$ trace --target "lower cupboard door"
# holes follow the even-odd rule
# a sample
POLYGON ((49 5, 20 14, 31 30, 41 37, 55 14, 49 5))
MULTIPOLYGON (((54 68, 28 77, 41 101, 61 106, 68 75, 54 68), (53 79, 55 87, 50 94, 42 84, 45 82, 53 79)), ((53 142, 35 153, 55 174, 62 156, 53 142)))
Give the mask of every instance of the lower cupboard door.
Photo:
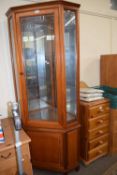
POLYGON ((32 164, 37 167, 41 168, 50 169, 58 169, 58 170, 62 168, 63 162, 63 141, 62 134, 57 133, 41 132, 33 132, 29 131, 28 134, 29 135, 31 139, 31 143, 30 145, 32 164))

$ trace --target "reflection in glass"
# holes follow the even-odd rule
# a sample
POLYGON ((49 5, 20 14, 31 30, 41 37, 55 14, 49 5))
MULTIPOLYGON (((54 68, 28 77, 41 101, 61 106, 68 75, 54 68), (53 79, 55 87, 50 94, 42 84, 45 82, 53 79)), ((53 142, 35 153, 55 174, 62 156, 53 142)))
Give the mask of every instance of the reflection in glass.
POLYGON ((67 121, 68 121, 76 119, 76 29, 75 24, 76 26, 75 12, 69 10, 65 10, 64 13, 64 24, 65 32, 64 36, 65 42, 65 56, 66 74, 66 105, 67 117, 67 121))
POLYGON ((34 119, 56 121, 58 120, 57 115, 57 109, 56 88, 56 79, 55 60, 56 62, 55 55, 55 45, 54 24, 54 16, 52 15, 43 15, 45 16, 25 17, 21 18, 21 26, 23 45, 23 51, 25 63, 26 74, 27 94, 28 98, 29 118, 34 119))

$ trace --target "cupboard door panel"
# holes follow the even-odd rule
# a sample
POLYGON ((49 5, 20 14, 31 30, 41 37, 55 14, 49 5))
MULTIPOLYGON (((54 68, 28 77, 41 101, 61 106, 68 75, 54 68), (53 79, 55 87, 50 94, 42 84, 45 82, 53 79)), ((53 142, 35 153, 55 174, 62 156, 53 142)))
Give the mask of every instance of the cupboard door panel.
POLYGON ((62 150, 63 146, 62 135, 57 133, 38 132, 30 132, 28 133, 31 138, 32 142, 31 143, 31 152, 32 158, 34 165, 36 164, 34 162, 38 162, 40 165, 40 162, 42 167, 43 167, 45 163, 46 168, 48 166, 56 168, 61 166, 62 161, 63 163, 62 156, 62 150))

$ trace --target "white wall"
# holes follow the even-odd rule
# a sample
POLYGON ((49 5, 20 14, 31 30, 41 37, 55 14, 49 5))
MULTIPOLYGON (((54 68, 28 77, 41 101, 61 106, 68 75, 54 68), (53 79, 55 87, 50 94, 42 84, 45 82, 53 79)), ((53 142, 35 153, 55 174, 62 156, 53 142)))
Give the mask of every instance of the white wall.
POLYGON ((117 43, 116 45, 117 37, 117 11, 113 10, 110 10, 110 5, 109 0, 82 0, 78 2, 81 2, 80 19, 80 48, 81 62, 80 66, 81 70, 80 71, 81 75, 80 76, 81 80, 85 81, 89 86, 92 86, 99 85, 100 79, 100 55, 105 54, 117 53, 117 43))
MULTIPOLYGON (((6 116, 7 116, 7 104, 9 101, 13 101, 15 100, 13 84, 12 72, 11 65, 10 55, 9 44, 8 32, 7 21, 7 17, 5 15, 6 11, 12 6, 16 6, 19 5, 27 3, 25 2, 27 1, 9 0, 2 0, 4 1, 0 1, 0 115, 1 113, 3 117, 6 116)), ((0 118, 2 118, 1 116, 0 118)))
MULTIPOLYGON (((100 55, 103 54, 113 53, 117 53, 117 43, 116 45, 117 37, 117 17, 117 11, 110 10, 109 0, 68 0, 71 1, 76 2, 81 4, 80 13, 80 51, 81 59, 80 64, 81 80, 85 80, 87 84, 91 86, 100 84, 99 83, 99 63, 100 55)), ((4 1, 0 1, 0 112, 3 116, 7 116, 7 103, 10 101, 14 101, 15 99, 13 85, 11 65, 9 49, 8 34, 7 23, 7 19, 5 15, 5 12, 12 6, 16 6, 25 4, 30 2, 23 0, 2 0, 4 1)))
POLYGON ((81 46, 80 44, 81 56, 81 80, 85 81, 88 85, 92 86, 100 84, 99 83, 99 63, 100 55, 107 53, 105 54, 111 53, 111 20, 109 20, 106 18, 104 18, 96 16, 81 14, 81 21, 80 30, 81 36, 80 40, 81 46))

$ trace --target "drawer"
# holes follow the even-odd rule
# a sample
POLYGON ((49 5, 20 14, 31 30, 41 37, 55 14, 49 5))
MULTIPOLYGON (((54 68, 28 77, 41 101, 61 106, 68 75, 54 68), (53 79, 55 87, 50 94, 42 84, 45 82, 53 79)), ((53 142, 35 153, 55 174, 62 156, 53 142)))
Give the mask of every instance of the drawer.
POLYGON ((102 136, 97 139, 94 140, 89 142, 88 145, 88 147, 89 151, 102 145, 108 143, 109 139, 109 135, 107 135, 109 134, 102 136))
POLYGON ((16 153, 14 148, 13 148, 0 152, 0 165, 1 163, 1 162, 5 161, 14 157, 15 157, 16 153))
MULTIPOLYGON (((14 166, 15 165, 16 167, 16 155, 17 157, 16 152, 16 148, 10 148, 10 149, 0 152, 0 171, 1 171, 10 167, 14 166)), ((22 148, 22 155, 23 157, 26 156, 29 158, 30 161, 30 156, 29 145, 27 144, 23 144, 21 148, 22 148)))
POLYGON ((15 168, 17 166, 16 161, 17 163, 16 157, 16 153, 15 148, 10 148, 10 149, 0 152, 0 170, 0 174, 3 174, 1 172, 3 171, 7 171, 5 170, 10 169, 15 165, 15 168))
MULTIPOLYGON (((14 157, 16 157, 16 148, 13 148, 0 152, 0 162, 4 161, 5 159, 5 161, 14 157)), ((30 159, 30 153, 28 144, 23 144, 25 145, 22 145, 21 149, 22 147, 22 154, 24 155, 28 155, 30 159)))
POLYGON ((95 106, 90 108, 89 111, 89 118, 94 118, 98 116, 102 115, 106 113, 109 113, 110 108, 109 107, 109 103, 105 103, 107 104, 103 104, 97 105, 95 106))
POLYGON ((94 128, 101 127, 103 125, 108 125, 109 121, 109 114, 106 114, 100 117, 98 117, 91 119, 88 120, 89 130, 92 129, 96 129, 94 128))
POLYGON ((105 144, 101 146, 88 152, 88 158, 89 160, 94 159, 103 155, 107 154, 108 152, 108 144, 105 144))
POLYGON ((13 158, 9 158, 5 160, 0 162, 0 175, 1 175, 1 172, 4 171, 5 171, 12 168, 12 167, 16 167, 17 169, 17 161, 16 157, 11 157, 13 158))
MULTIPOLYGON (((16 175, 18 170, 17 163, 17 161, 15 157, 10 159, 9 159, 5 161, 1 162, 0 167, 0 175, 16 175)), ((33 174, 32 171, 32 167, 29 157, 26 155, 24 155, 22 160, 23 164, 23 166, 24 170, 27 175, 32 175, 33 174)))
POLYGON ((88 134, 89 141, 90 140, 96 139, 96 138, 108 133, 109 131, 109 127, 110 126, 106 125, 105 126, 97 128, 98 129, 94 129, 90 131, 89 129, 88 134))

